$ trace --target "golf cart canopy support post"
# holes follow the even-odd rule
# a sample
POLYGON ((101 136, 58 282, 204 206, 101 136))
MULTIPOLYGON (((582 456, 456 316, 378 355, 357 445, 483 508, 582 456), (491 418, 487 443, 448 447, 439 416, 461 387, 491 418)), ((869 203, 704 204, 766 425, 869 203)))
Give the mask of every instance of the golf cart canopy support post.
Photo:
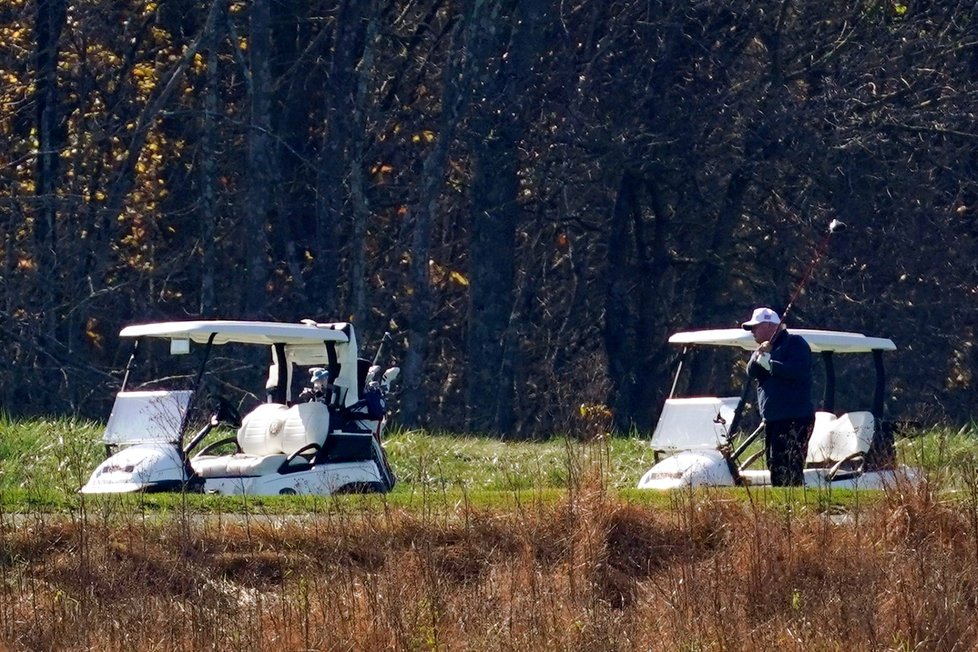
POLYGON ((880 423, 883 416, 886 380, 882 354, 882 350, 877 349, 873 351, 873 356, 876 373, 876 382, 874 394, 873 409, 873 413, 878 423, 880 423))
POLYGON ((339 364, 336 350, 335 343, 328 341, 324 341, 326 349, 328 363, 327 367, 330 379, 336 379, 340 369, 340 364, 339 364))
POLYGON ((669 394, 669 398, 674 398, 677 387, 679 378, 682 371, 684 361, 688 353, 690 346, 684 346, 678 360, 673 382, 669 394))
POLYGON ((128 384, 128 382, 131 371, 135 365, 139 350, 140 340, 138 339, 134 341, 129 359, 128 359, 124 374, 120 391, 126 391, 128 384))
POLYGON ((199 387, 204 375, 207 363, 209 359, 216 333, 212 333, 207 340, 204 354, 192 387, 192 392, 183 417, 183 421, 180 426, 180 436, 182 441, 188 421, 190 417, 191 411, 194 406, 194 397, 197 395, 199 387))
POLYGON ((266 401, 273 403, 280 403, 284 404, 288 402, 287 390, 290 386, 290 369, 286 363, 285 345, 281 343, 277 343, 271 346, 271 353, 272 357, 270 371, 270 375, 266 390, 266 401))
POLYGON ((823 410, 830 412, 834 412, 835 406, 835 375, 833 355, 833 351, 822 351, 821 354, 825 371, 825 385, 823 393, 823 410))

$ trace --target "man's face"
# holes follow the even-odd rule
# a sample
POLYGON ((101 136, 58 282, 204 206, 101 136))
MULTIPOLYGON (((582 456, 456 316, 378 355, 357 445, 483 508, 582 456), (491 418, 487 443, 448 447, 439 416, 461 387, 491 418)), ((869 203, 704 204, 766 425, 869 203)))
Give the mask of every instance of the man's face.
POLYGON ((763 322, 752 327, 751 332, 755 341, 759 344, 770 340, 774 335, 779 325, 769 322, 763 322))

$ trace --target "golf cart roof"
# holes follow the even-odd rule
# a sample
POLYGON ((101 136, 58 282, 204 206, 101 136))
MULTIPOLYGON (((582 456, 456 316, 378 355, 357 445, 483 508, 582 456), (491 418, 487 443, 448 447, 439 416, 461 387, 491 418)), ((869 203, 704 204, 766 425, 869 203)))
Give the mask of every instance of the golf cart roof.
POLYGON ((297 324, 252 321, 215 320, 163 322, 128 326, 120 331, 120 337, 156 337, 160 338, 190 340, 197 343, 206 343, 213 333, 213 344, 225 344, 230 342, 271 345, 276 343, 289 344, 307 344, 322 343, 326 341, 345 343, 349 341, 349 324, 345 322, 329 323, 317 323, 309 319, 297 324))
MULTIPOLYGON (((891 351, 896 349, 896 345, 888 338, 869 337, 859 333, 803 329, 790 329, 791 333, 803 336, 813 352, 866 353, 876 350, 891 351)), ((745 350, 754 350, 758 346, 750 332, 741 328, 730 328, 680 332, 671 336, 668 341, 673 344, 688 345, 728 346, 741 348, 745 350)))

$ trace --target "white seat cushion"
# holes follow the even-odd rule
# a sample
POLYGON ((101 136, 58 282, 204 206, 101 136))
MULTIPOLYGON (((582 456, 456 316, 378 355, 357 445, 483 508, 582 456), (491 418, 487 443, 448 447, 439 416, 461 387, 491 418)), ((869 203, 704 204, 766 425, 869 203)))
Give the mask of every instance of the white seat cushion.
POLYGON ((323 445, 329 432, 329 410, 325 404, 318 402, 309 402, 295 405, 288 409, 288 414, 281 440, 283 453, 290 454, 311 444, 323 445))
POLYGON ((235 477, 268 475, 276 473, 288 457, 284 454, 278 455, 268 455, 259 457, 247 455, 239 455, 232 455, 227 465, 227 476, 235 477))
POLYGON ((284 404, 266 403, 260 405, 245 416, 237 434, 238 445, 243 453, 256 456, 279 454, 283 453, 281 438, 288 415, 288 409, 284 404))
MULTIPOLYGON (((259 456, 244 454, 236 454, 221 456, 200 456, 192 460, 193 469, 198 476, 205 478, 228 477, 242 477, 267 475, 276 473, 288 457, 283 454, 259 456)), ((298 458, 298 462, 304 462, 304 458, 298 458)))
POLYGON ((867 453, 871 445, 875 427, 875 421, 871 412, 867 411, 848 412, 838 417, 828 412, 817 412, 814 429, 809 442, 806 464, 814 466, 832 464, 857 453, 867 453))
MULTIPOLYGON (((231 455, 204 455, 195 457, 191 463, 196 474, 204 478, 261 476, 277 473, 288 456, 312 444, 323 445, 329 430, 329 413, 326 405, 316 402, 310 402, 287 407, 281 404, 268 403, 260 405, 245 416, 237 434, 237 442, 242 452, 231 455)), ((305 457, 299 456, 293 460, 293 464, 302 464, 308 461, 305 457)))
POLYGON ((322 446, 329 431, 329 414, 327 406, 318 402, 308 402, 286 407, 285 405, 269 403, 261 404, 245 416, 237 434, 238 445, 243 453, 257 456, 279 454, 290 454, 311 444, 322 446))

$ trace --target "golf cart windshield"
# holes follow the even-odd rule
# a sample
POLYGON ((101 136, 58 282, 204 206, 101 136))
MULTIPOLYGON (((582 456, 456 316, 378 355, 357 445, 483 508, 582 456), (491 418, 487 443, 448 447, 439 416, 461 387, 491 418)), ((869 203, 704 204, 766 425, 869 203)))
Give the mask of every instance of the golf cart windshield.
POLYGON ((659 450, 708 448, 713 448, 726 443, 727 429, 732 420, 740 397, 717 398, 713 397, 694 397, 690 398, 671 398, 666 400, 651 441, 654 449, 659 450))
POLYGON ((104 444, 111 445, 143 443, 172 443, 180 441, 181 429, 192 392, 188 389, 174 391, 140 391, 120 392, 117 396, 103 436, 104 444))

